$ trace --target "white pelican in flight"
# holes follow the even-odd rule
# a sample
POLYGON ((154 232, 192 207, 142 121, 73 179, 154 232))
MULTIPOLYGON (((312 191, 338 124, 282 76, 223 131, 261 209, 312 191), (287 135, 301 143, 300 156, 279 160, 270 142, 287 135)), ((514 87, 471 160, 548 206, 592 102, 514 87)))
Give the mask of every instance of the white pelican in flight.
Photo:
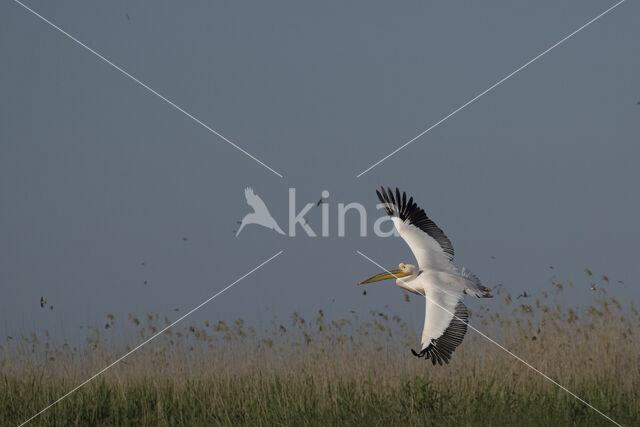
POLYGON ((283 236, 285 234, 272 216, 262 199, 248 186, 245 190, 245 196, 247 203, 254 211, 245 215, 242 220, 241 224, 236 233, 237 237, 246 224, 256 224, 274 230, 283 236))
POLYGON ((454 250, 450 241, 442 231, 410 197, 408 201, 405 193, 401 193, 396 187, 395 196, 390 187, 387 192, 383 187, 381 192, 375 191, 392 220, 397 231, 409 246, 418 263, 418 267, 410 264, 400 263, 399 268, 377 274, 359 283, 359 285, 388 279, 395 278, 397 286, 413 293, 425 296, 426 303, 425 320, 421 342, 421 351, 410 350, 415 356, 430 359, 435 364, 449 363, 452 353, 461 343, 467 330, 468 310, 461 300, 464 294, 480 297, 492 297, 489 288, 484 287, 476 276, 464 267, 460 270, 453 264, 454 250))

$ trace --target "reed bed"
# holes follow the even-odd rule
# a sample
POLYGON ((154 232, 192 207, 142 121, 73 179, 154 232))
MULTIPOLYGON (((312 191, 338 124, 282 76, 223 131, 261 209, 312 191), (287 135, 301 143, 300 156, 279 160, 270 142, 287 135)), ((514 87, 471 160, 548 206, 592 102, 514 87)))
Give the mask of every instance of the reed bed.
MULTIPOLYGON (((229 324, 222 321, 174 327, 32 421, 35 425, 351 425, 614 425, 610 421, 471 330, 448 366, 437 366, 409 354, 420 339, 399 315, 373 311, 362 317, 352 314, 340 319, 327 319, 321 310, 311 318, 294 313, 282 323, 273 323, 268 331, 257 330, 240 318, 229 324)), ((552 288, 537 295, 516 298, 500 287, 494 300, 473 310, 470 323, 622 425, 640 425, 640 315, 631 302, 623 303, 608 295, 605 286, 584 288, 594 296, 587 307, 568 307, 558 303, 561 293, 574 283, 552 283, 552 288)), ((80 347, 54 341, 48 333, 10 338, 0 348, 0 425, 15 425, 21 423, 170 323, 168 319, 152 313, 120 320, 109 314, 103 325, 88 328, 86 342, 80 347), (137 336, 125 339, 125 331, 133 330, 137 336)))

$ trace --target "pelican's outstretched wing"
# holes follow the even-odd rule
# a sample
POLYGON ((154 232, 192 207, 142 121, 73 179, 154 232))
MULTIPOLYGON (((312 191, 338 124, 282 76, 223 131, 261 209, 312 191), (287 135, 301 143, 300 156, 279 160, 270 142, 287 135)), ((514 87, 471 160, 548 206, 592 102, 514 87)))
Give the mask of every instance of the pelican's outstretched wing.
POLYGON ((248 205, 253 208, 255 213, 262 214, 266 213, 270 218, 271 216, 264 202, 259 196, 255 194, 251 187, 247 187, 245 190, 245 194, 246 200, 248 205))
POLYGON ((468 311, 461 299, 462 295, 458 292, 453 292, 449 289, 443 289, 436 285, 431 285, 425 291, 425 298, 426 302, 425 321, 421 342, 422 346, 420 353, 412 352, 415 356, 431 359, 433 364, 449 363, 452 353, 461 343, 467 330, 468 318, 468 311))
POLYGON ((421 269, 432 269, 444 271, 458 271, 452 263, 454 255, 454 250, 450 241, 444 233, 411 198, 407 200, 406 193, 402 193, 396 188, 395 197, 390 187, 387 192, 382 186, 382 192, 376 191, 387 212, 391 217, 398 232, 409 246, 415 257, 421 269))

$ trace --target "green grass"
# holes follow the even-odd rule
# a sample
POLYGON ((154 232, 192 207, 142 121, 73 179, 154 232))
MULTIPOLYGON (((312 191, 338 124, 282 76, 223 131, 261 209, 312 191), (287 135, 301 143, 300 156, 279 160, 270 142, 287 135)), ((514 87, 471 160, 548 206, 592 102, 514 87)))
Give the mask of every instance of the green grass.
MULTIPOLYGON (((322 312, 314 319, 304 319, 296 313, 284 324, 274 323, 269 331, 259 333, 239 319, 229 326, 225 322, 194 324, 170 330, 33 420, 34 425, 479 425, 576 425, 613 425, 606 418, 470 330, 448 366, 436 366, 410 355, 409 348, 420 342, 413 329, 398 317, 374 311, 366 318, 326 319, 322 312)), ((585 308, 560 306, 555 298, 564 291, 562 284, 555 284, 553 292, 542 292, 538 298, 514 301, 504 289, 489 307, 479 307, 472 313, 471 324, 489 334, 519 356, 622 425, 640 425, 640 315, 631 303, 624 307, 601 288, 594 295, 593 303, 585 308)), ((0 425, 19 425, 132 348, 121 344, 130 330, 110 315, 102 328, 90 327, 85 345, 78 349, 55 341, 47 334, 16 337, 0 347, 0 425)), ((129 316, 137 335, 126 340, 132 347, 170 322, 150 313, 142 318, 129 316)))
MULTIPOLYGON (((435 384, 420 377, 406 379, 394 385, 387 385, 374 381, 364 387, 354 380, 337 380, 328 384, 326 393, 314 386, 314 376, 290 378, 271 376, 258 378, 237 378, 227 381, 190 381, 178 387, 171 381, 157 382, 145 380, 121 388, 102 379, 80 390, 43 414, 34 422, 38 425, 233 425, 509 425, 607 425, 606 420, 594 411, 558 389, 544 386, 517 389, 483 380, 463 394, 457 384, 435 384)), ((25 420, 24 414, 34 413, 68 390, 60 386, 34 387, 37 382, 13 380, 5 383, 0 396, 0 425, 13 425, 25 420)), ((637 410, 638 393, 620 392, 614 383, 574 387, 575 392, 623 425, 639 425, 640 421, 637 410)))

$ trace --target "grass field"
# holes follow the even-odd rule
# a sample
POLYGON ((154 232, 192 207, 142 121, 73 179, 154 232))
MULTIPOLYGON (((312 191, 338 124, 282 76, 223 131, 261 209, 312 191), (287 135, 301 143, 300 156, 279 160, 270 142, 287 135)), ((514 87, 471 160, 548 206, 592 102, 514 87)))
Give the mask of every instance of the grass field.
MULTIPOLYGON (((328 319, 320 312, 314 319, 305 319, 295 313, 286 322, 274 323, 269 334, 259 333, 240 319, 231 324, 216 322, 173 328, 31 422, 36 425, 249 425, 357 425, 614 425, 606 419, 471 330, 449 364, 441 367, 411 356, 409 349, 420 340, 400 317, 375 311, 363 318, 328 319)), ((557 306, 556 297, 572 282, 554 284, 553 292, 517 299, 501 288, 489 307, 473 310, 471 323, 622 425, 640 425, 640 316, 631 303, 622 304, 607 294, 605 285, 591 291, 593 302, 585 308, 557 306)), ((141 342, 170 322, 153 313, 140 318, 118 319, 109 316, 100 328, 92 328, 83 348, 54 344, 47 334, 9 338, 0 349, 0 425, 17 425, 33 415, 122 355, 128 348, 116 344, 112 338, 123 322, 131 322, 139 334, 131 343, 141 342)))

